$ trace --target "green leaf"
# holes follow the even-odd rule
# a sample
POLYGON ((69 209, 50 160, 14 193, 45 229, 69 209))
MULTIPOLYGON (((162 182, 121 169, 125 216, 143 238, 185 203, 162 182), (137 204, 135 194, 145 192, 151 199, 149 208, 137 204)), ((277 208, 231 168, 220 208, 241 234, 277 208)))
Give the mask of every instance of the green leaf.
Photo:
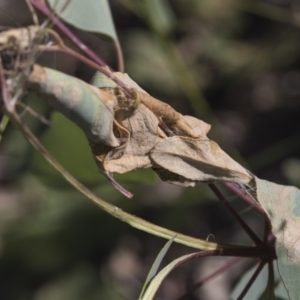
POLYGON ((272 227, 272 231, 276 238, 276 251, 278 258, 278 268, 282 279, 288 291, 290 299, 299 299, 300 273, 300 235, 299 231, 300 225, 300 191, 296 187, 288 186, 283 186, 256 178, 257 198, 259 202, 270 219, 272 227))
POLYGON ((167 242, 161 250, 155 260, 148 274, 144 284, 139 298, 140 298, 144 295, 145 291, 149 285, 149 284, 153 278, 156 274, 162 261, 164 257, 174 240, 176 236, 175 236, 167 242))
POLYGON ((107 0, 94 0, 90 1, 76 0, 70 0, 68 4, 65 8, 66 1, 59 0, 47 0, 50 6, 58 15, 61 18, 66 22, 82 30, 106 36, 114 40, 117 40, 117 36, 107 0))

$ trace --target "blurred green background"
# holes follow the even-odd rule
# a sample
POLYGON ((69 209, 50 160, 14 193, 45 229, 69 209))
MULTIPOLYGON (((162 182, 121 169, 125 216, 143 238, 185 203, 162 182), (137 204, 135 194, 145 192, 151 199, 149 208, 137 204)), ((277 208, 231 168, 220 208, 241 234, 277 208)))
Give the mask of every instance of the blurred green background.
MULTIPOLYGON (((181 113, 195 116, 213 125, 209 137, 219 143, 221 147, 258 177, 282 184, 300 186, 300 6, 296 1, 280 0, 222 0, 153 1, 111 0, 110 5, 117 32, 124 54, 125 70, 141 87, 154 96, 170 104, 181 113)), ((136 230, 104 213, 66 183, 23 138, 11 124, 0 146, 0 299, 68 300, 85 299, 136 299, 152 263, 165 241, 136 230)), ((187 189, 162 183, 150 169, 114 176, 119 182, 134 194, 133 200, 125 199, 98 173, 87 143, 80 130, 60 114, 52 111, 37 98, 30 96, 25 102, 51 120, 51 126, 46 126, 30 116, 23 114, 25 120, 51 152, 72 174, 103 198, 125 210, 162 226, 193 236, 221 243, 250 244, 246 236, 204 184, 187 189)), ((160 289, 156 299, 176 299, 195 283, 224 263, 225 258, 209 258, 188 263, 171 274, 160 289)), ((230 272, 213 280, 186 299, 228 299, 232 287, 251 262, 246 260, 230 272)), ((25 15, 26 8, 22 0, 0 0, 0 23, 4 26, 22 26, 30 23, 30 15, 25 15)), ((89 81, 94 71, 63 55, 41 56, 42 63, 89 81)), ((113 67, 117 66, 115 53, 110 43, 76 30, 77 34, 107 62, 113 67)), ((224 190, 232 204, 258 234, 262 236, 263 228, 261 218, 236 197, 224 190)), ((174 244, 166 257, 165 263, 194 250, 174 244)))

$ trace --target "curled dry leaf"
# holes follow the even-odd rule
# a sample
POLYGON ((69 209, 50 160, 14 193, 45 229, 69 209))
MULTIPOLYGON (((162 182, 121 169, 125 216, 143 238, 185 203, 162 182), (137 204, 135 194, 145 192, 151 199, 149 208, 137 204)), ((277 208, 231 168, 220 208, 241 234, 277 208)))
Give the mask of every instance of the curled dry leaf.
POLYGON ((123 147, 123 154, 118 153, 118 149, 114 149, 110 151, 103 162, 104 168, 110 172, 125 173, 129 171, 144 168, 148 168, 152 166, 149 155, 150 151, 155 147, 155 145, 161 141, 165 135, 159 128, 158 120, 155 115, 142 104, 141 104, 130 118, 123 120, 122 124, 130 133, 130 135, 123 147))
MULTIPOLYGON (((216 143, 208 139, 206 135, 209 130, 209 125, 193 117, 183 116, 167 104, 152 97, 137 85, 127 74, 113 73, 113 77, 117 77, 130 88, 131 92, 125 92, 112 81, 102 75, 97 75, 94 80, 94 86, 89 85, 75 78, 59 72, 36 65, 32 65, 32 61, 22 54, 31 53, 34 38, 39 31, 33 26, 32 28, 8 32, 0 35, 0 48, 2 61, 14 62, 13 66, 7 65, 6 71, 12 69, 16 71, 27 68, 29 75, 27 79, 28 86, 44 95, 48 102, 52 106, 74 122, 84 131, 90 143, 93 154, 101 172, 117 187, 117 183, 112 179, 111 172, 124 173, 136 169, 152 167, 162 179, 171 183, 190 186, 198 182, 225 181, 230 181, 240 184, 248 184, 252 178, 251 174, 222 151, 216 143), (21 63, 16 67, 17 60, 21 63), (22 65, 23 60, 28 66, 22 65)), ((16 79, 17 74, 10 75, 10 79, 16 79)))
POLYGON ((43 95, 46 101, 53 107, 70 119, 79 126, 90 140, 96 143, 98 142, 108 147, 116 147, 121 144, 113 134, 113 124, 114 120, 113 115, 114 99, 110 94, 100 90, 93 86, 89 85, 82 81, 73 77, 54 70, 42 67, 38 65, 34 65, 27 82, 28 86, 32 89, 43 95))
MULTIPOLYGON (((34 64, 31 74, 28 78, 27 83, 30 88, 43 95, 45 99, 49 104, 67 117, 80 127, 86 135, 90 143, 93 152, 98 154, 96 161, 100 172, 110 181, 113 186, 127 197, 131 198, 132 194, 126 190, 116 182, 108 171, 104 168, 103 164, 99 164, 100 159, 105 158, 107 153, 112 149, 118 149, 123 147, 120 142, 120 140, 115 137, 113 125, 115 123, 113 111, 117 105, 113 96, 109 93, 87 84, 80 80, 57 71, 39 66, 34 64)), ((125 128, 119 132, 129 135, 125 128)))
MULTIPOLYGON (((193 117, 183 116, 167 104, 155 99, 145 92, 126 74, 114 73, 115 76, 120 77, 125 81, 127 85, 135 89, 139 104, 137 108, 127 115, 119 115, 115 106, 115 115, 117 120, 114 127, 114 131, 117 137, 125 137, 124 144, 107 152, 106 154, 94 152, 96 159, 104 170, 110 172, 125 173, 136 169, 152 167, 165 182, 186 186, 193 186, 198 182, 229 181, 241 184, 248 184, 253 176, 244 168, 232 159, 214 142, 208 139, 206 135, 211 126, 193 117), (121 132, 127 132, 126 136, 121 132)), ((116 84, 102 75, 94 83, 102 89, 109 90, 114 94, 117 88, 116 84)), ((133 99, 127 103, 134 103, 133 99)))

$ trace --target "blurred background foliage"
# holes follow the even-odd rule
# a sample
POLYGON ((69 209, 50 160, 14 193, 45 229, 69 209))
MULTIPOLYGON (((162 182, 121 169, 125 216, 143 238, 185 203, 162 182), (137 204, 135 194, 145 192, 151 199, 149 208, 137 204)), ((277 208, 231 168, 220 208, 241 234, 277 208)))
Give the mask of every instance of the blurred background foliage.
MULTIPOLYGON (((170 104, 181 113, 195 116, 213 125, 210 137, 219 143, 221 147, 259 177, 282 184, 300 186, 300 38, 300 6, 296 0, 186 0, 153 1, 115 0, 110 2, 113 17, 125 60, 125 70, 137 83, 154 96, 170 104)), ((152 263, 165 241, 136 230, 104 213, 72 188, 28 144, 13 126, 9 126, 0 145, 0 298, 45 300, 56 299, 136 299, 152 263)), ((37 98, 29 96, 25 102, 50 120, 52 126, 46 126, 20 110, 24 118, 45 145, 69 171, 104 199, 134 214, 165 227, 193 236, 223 243, 250 244, 249 240, 205 186, 201 184, 194 188, 183 188, 162 183, 150 169, 114 177, 135 195, 133 200, 125 199, 98 173, 85 138, 78 128, 58 113, 52 111, 37 98)), ((171 274, 160 289, 157 299, 176 299, 194 284, 224 263, 227 258, 205 258, 185 265, 171 274)), ((228 273, 209 282, 187 299, 228 299, 231 290, 242 272, 254 263, 245 259, 228 273)), ((0 0, 0 21, 3 26, 24 26, 31 22, 23 0, 0 0)), ((40 56, 41 63, 89 81, 94 71, 62 54, 40 56)), ((117 65, 115 53, 110 43, 75 29, 77 35, 82 39, 113 67, 117 65)), ((252 227, 262 236, 262 219, 238 199, 224 190, 232 204, 252 227)), ((166 263, 193 250, 174 244, 166 257, 166 263)))

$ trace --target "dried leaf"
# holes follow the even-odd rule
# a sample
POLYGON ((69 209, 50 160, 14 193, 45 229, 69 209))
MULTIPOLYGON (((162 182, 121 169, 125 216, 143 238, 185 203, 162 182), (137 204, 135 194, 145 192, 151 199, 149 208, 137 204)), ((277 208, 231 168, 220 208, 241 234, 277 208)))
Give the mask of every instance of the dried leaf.
POLYGON ((151 152, 151 156, 156 168, 158 167, 162 169, 181 176, 182 182, 175 182, 172 175, 170 179, 166 178, 166 174, 164 171, 164 179, 171 183, 182 184, 186 186, 190 186, 198 182, 226 181, 244 184, 248 184, 252 178, 251 174, 245 169, 231 158, 214 142, 208 139, 194 139, 186 137, 175 136, 165 139, 155 146, 155 147, 151 152))
MULTIPOLYGON (((105 76, 104 74, 97 72, 92 81, 93 85, 97 86, 113 95, 117 103, 114 108, 114 116, 116 120, 114 124, 114 134, 126 142, 118 147, 111 149, 107 149, 106 153, 103 152, 104 148, 99 145, 91 145, 93 150, 94 155, 100 169, 110 172, 124 173, 135 169, 146 168, 150 166, 150 162, 148 156, 143 153, 149 152, 152 148, 157 138, 156 134, 158 130, 158 125, 157 120, 153 114, 142 105, 138 107, 138 103, 136 103, 135 99, 124 99, 126 96, 119 88, 115 82, 105 76), (139 131, 145 132, 147 138, 139 136, 139 131), (147 148, 143 147, 143 143, 138 142, 147 140, 147 148), (132 138, 131 135, 134 135, 134 146, 131 142, 132 138), (145 126, 149 127, 145 130, 140 130, 145 126)), ((137 90, 144 91, 125 73, 117 72, 113 74, 129 86, 137 90)))
POLYGON ((191 116, 185 115, 183 117, 188 124, 192 127, 194 132, 199 136, 203 137, 207 137, 206 136, 209 131, 211 127, 212 126, 208 124, 203 121, 191 116))
POLYGON ((193 128, 189 125, 180 113, 179 113, 169 105, 145 93, 139 92, 139 96, 142 102, 148 109, 154 113, 159 120, 161 126, 164 130, 169 136, 176 135, 186 136, 194 138, 198 138, 198 134, 194 132, 193 128))
MULTIPOLYGON (((124 173, 136 169, 152 167, 164 181, 185 186, 194 186, 197 182, 228 181, 235 182, 241 184, 248 184, 252 178, 251 174, 222 151, 216 143, 208 139, 206 135, 211 126, 202 121, 190 116, 183 116, 167 104, 154 98, 142 91, 138 85, 126 74, 118 73, 113 74, 121 79, 130 87, 138 90, 138 96, 141 100, 139 107, 131 114, 125 117, 117 118, 117 111, 114 113, 118 121, 114 131, 119 131, 119 136, 122 136, 119 129, 123 128, 128 134, 128 138, 124 144, 116 148, 110 150, 106 155, 94 153, 105 171, 110 172, 124 173)), ((93 82, 103 89, 108 87, 113 90, 117 86, 103 75, 97 75, 93 82)))
POLYGON ((147 108, 141 104, 135 111, 131 117, 123 121, 123 126, 129 130, 131 135, 127 142, 122 156, 116 159, 116 149, 110 151, 105 159, 104 168, 110 172, 124 173, 133 170, 152 167, 149 155, 150 151, 165 137, 164 133, 158 128, 158 120, 154 114, 147 108))

